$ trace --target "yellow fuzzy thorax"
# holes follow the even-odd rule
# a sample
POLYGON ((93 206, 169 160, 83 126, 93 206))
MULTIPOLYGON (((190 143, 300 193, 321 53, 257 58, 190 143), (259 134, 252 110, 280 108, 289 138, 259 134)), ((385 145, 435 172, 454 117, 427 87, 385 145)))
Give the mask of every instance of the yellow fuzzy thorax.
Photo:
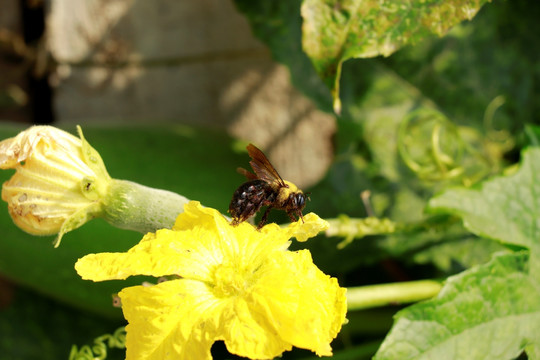
POLYGON ((291 182, 284 180, 284 183, 288 186, 286 187, 281 187, 279 191, 278 200, 279 203, 282 203, 288 199, 291 194, 296 193, 302 193, 302 192, 296 185, 291 182))

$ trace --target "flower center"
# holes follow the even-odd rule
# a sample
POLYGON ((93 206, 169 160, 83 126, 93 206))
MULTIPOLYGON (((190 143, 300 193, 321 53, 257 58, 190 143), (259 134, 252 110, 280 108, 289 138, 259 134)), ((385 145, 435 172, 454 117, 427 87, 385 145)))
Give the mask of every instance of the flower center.
POLYGON ((215 269, 214 276, 215 292, 217 297, 229 297, 241 294, 248 285, 248 281, 245 269, 241 269, 237 266, 234 266, 230 264, 221 264, 215 269))

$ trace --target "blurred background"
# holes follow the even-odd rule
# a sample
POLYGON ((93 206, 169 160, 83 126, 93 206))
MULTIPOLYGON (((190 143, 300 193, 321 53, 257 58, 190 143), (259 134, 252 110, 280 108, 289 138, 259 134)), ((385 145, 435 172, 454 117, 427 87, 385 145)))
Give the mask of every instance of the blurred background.
MULTIPOLYGON (((458 25, 442 38, 432 37, 402 49, 387 58, 351 60, 344 63, 341 84, 342 114, 332 114, 330 94, 301 48, 301 0, 258 1, 233 0, 0 0, 0 139, 11 137, 32 124, 52 124, 75 134, 75 125, 81 125, 88 141, 100 152, 111 176, 174 191, 225 212, 233 192, 244 180, 234 169, 249 166, 245 146, 250 141, 265 151, 281 175, 312 194, 306 209, 329 219, 343 213, 355 218, 372 215, 406 223, 423 221, 426 200, 446 186, 475 184, 518 160, 520 149, 531 144, 527 129, 539 135, 538 116, 540 109, 540 2, 523 0, 495 0, 485 5, 474 19, 458 25), (434 129, 441 129, 441 149, 451 160, 446 173, 437 173, 430 147, 434 129), (371 193, 368 211, 360 194, 366 190, 371 193)), ((140 284, 141 279, 96 284, 80 280, 72 267, 76 259, 90 252, 126 250, 140 239, 142 235, 117 229, 98 219, 66 235, 58 249, 52 247, 53 237, 40 238, 27 235, 13 225, 4 202, 0 202, 0 360, 66 359, 72 344, 83 345, 123 324, 120 310, 112 306, 112 294, 128 284, 140 284)), ((498 246, 475 238, 457 224, 444 234, 422 232, 368 237, 337 251, 336 247, 343 239, 316 238, 305 244, 312 252, 315 264, 347 286, 431 278, 443 278, 488 259, 498 246)), ((400 307, 393 307, 348 313, 349 322, 333 345, 338 359, 370 359, 392 324, 392 316, 400 307)), ((284 358, 311 359, 311 353, 297 349, 284 358)), ((218 343, 213 349, 216 359, 231 358, 218 343)), ((276 211, 269 220, 285 222, 288 218, 276 211)), ((12 172, 1 171, 0 182, 7 180, 12 172)), ((120 350, 109 358, 124 358, 120 350)))
POLYGON ((58 126, 119 124, 132 126, 184 124, 214 128, 236 137, 254 142, 279 162, 281 171, 304 185, 313 184, 322 176, 329 165, 332 153, 331 138, 335 130, 334 117, 317 109, 313 103, 292 86, 288 68, 273 61, 270 51, 253 35, 246 18, 239 13, 232 1, 206 0, 196 2, 159 0, 152 3, 133 0, 88 0, 82 1, 60 0, 2 0, 0 16, 0 119, 29 123, 53 123, 58 126))

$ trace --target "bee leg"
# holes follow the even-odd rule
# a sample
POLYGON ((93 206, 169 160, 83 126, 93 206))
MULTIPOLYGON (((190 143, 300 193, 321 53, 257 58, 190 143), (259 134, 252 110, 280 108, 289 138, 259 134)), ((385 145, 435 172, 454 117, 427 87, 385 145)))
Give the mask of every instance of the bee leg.
POLYGON ((289 212, 289 210, 287 213, 291 221, 292 222, 296 222, 297 220, 292 213, 293 212, 289 212))
POLYGON ((261 229, 266 222, 268 216, 270 211, 272 208, 272 206, 268 206, 268 207, 265 211, 257 227, 257 229, 261 229))

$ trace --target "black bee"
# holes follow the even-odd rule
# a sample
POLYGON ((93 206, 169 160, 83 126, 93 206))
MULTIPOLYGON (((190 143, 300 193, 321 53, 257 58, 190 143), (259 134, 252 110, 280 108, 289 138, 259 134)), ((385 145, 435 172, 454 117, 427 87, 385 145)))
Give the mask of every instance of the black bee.
POLYGON ((286 211, 289 217, 293 221, 297 221, 294 215, 298 216, 303 221, 302 211, 308 198, 297 186, 290 182, 283 180, 264 154, 263 152, 252 144, 247 145, 248 154, 251 158, 250 164, 254 172, 254 174, 243 168, 238 168, 238 172, 244 175, 250 180, 241 185, 234 193, 229 206, 229 212, 232 216, 232 225, 237 225, 246 220, 257 213, 262 206, 268 206, 261 220, 258 225, 258 230, 265 224, 268 214, 272 208, 286 211))

